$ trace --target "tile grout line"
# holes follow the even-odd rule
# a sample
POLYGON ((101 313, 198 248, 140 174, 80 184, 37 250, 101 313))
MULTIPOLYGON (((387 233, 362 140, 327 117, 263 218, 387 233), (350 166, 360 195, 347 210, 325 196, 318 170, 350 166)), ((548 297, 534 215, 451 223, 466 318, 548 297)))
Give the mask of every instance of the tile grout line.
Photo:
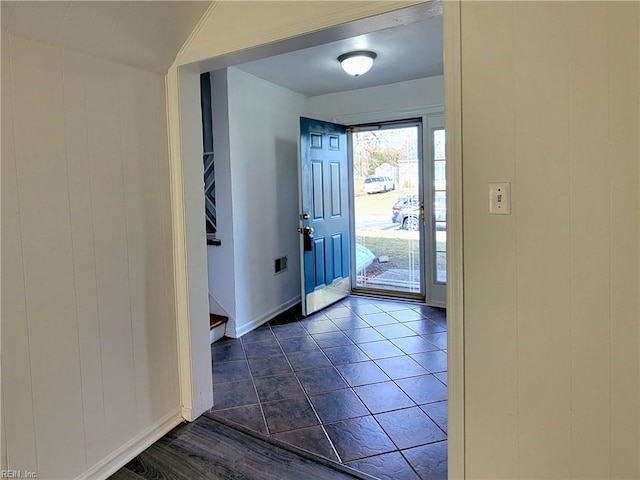
MULTIPOLYGON (((445 382, 436 376, 436 374, 445 372, 434 372, 416 360, 408 353, 395 343, 383 333, 376 329, 376 327, 365 320, 363 316, 381 313, 388 315, 396 322, 388 325, 401 325, 406 326, 405 323, 420 321, 429 321, 436 327, 440 326, 442 319, 439 315, 435 315, 431 316, 422 309, 405 307, 406 310, 411 310, 420 316, 415 319, 402 320, 393 316, 390 312, 385 311, 375 305, 375 302, 364 302, 363 305, 372 305, 380 311, 378 312, 357 313, 357 304, 354 304, 341 302, 337 308, 344 308, 350 311, 352 316, 363 322, 369 326, 360 328, 370 328, 381 336, 386 341, 397 348, 402 352, 402 355, 388 358, 399 358, 403 357, 411 359, 423 368, 427 373, 414 375, 400 379, 391 378, 380 366, 377 361, 360 349, 360 343, 372 343, 370 342, 359 342, 345 334, 342 326, 340 326, 340 320, 347 317, 332 318, 322 313, 322 315, 326 320, 330 321, 333 326, 332 331, 312 333, 305 324, 302 318, 289 310, 287 314, 291 315, 292 324, 297 323, 301 328, 304 335, 310 337, 314 345, 318 347, 329 364, 345 383, 346 389, 362 402, 362 400, 353 387, 346 379, 335 363, 330 360, 325 350, 332 348, 346 347, 347 345, 333 345, 321 346, 318 342, 314 335, 329 334, 341 334, 348 338, 350 342, 348 346, 358 348, 373 365, 378 366, 388 379, 383 382, 390 381, 396 387, 406 395, 413 404, 411 407, 403 407, 379 413, 388 413, 402 410, 410 408, 418 408, 446 437, 442 440, 417 445, 404 449, 399 448, 395 441, 388 435, 374 414, 367 405, 363 403, 366 411, 370 414, 352 418, 360 418, 372 416, 379 428, 381 428, 395 449, 389 452, 383 452, 352 460, 356 461, 383 455, 386 453, 398 452, 413 471, 418 473, 403 452, 410 449, 445 442, 448 440, 448 434, 431 416, 420 407, 422 406, 442 402, 447 400, 441 400, 431 401, 423 404, 419 404, 400 387, 395 381, 419 377, 428 375, 438 381, 438 383, 447 386, 445 382)), ((342 460, 333 441, 327 431, 326 426, 331 424, 325 424, 322 420, 316 408, 311 400, 311 396, 304 387, 298 374, 307 370, 316 370, 317 368, 306 369, 298 371, 293 368, 289 355, 295 353, 302 353, 304 350, 286 353, 283 347, 282 341, 289 338, 296 338, 295 334, 288 336, 281 337, 276 334, 278 325, 272 325, 270 321, 265 324, 269 329, 296 380, 301 389, 304 396, 319 422, 318 426, 320 426, 332 449, 341 464, 345 465, 349 464, 342 460)), ((254 390, 257 398, 263 421, 265 425, 269 438, 273 436, 266 421, 266 416, 263 407, 263 403, 258 392, 256 381, 254 374, 249 364, 249 358, 247 355, 247 350, 252 342, 245 343, 242 339, 238 339, 242 346, 242 349, 254 390)), ((423 335, 433 335, 441 333, 446 333, 446 326, 444 332, 435 332, 424 334, 417 332, 410 327, 406 327, 414 334, 410 337, 417 337, 431 344, 423 335)), ((446 350, 441 348, 436 344, 432 344, 436 349, 421 353, 442 352, 446 354, 446 350)), ((324 392, 317 392, 321 394, 343 389, 334 389, 324 392)), ((300 430, 297 428, 278 433, 300 430)), ((350 419, 343 419, 333 423, 337 423, 350 419)), ((359 330, 357 328, 345 329, 348 330, 359 330)), ((373 383, 364 385, 373 385, 380 382, 373 383)), ((360 362, 349 362, 346 364, 353 363, 362 363, 360 362)), ((385 324, 377 326, 384 326, 385 324)))
MULTIPOLYGON (((328 441, 330 446, 340 463, 345 464, 335 446, 324 426, 322 420, 301 381, 296 371, 291 363, 287 354, 282 347, 280 340, 273 330, 272 326, 269 324, 270 329, 284 355, 286 360, 303 392, 305 398, 311 407, 318 421, 320 426, 328 441)), ((320 346, 312 336, 301 323, 300 318, 292 312, 292 314, 296 321, 309 335, 314 343, 318 346, 327 360, 331 363, 320 346)), ((285 338, 294 338, 292 337, 282 337, 285 338)))
MULTIPOLYGON (((372 362, 380 368, 393 384, 403 392, 414 404, 412 407, 405 407, 378 413, 387 413, 404 410, 410 408, 417 408, 432 421, 437 428, 445 435, 445 439, 433 442, 429 442, 411 447, 406 449, 401 449, 396 442, 392 439, 378 420, 375 413, 373 413, 353 387, 347 382, 349 388, 363 404, 369 413, 372 418, 387 436, 391 442, 396 448, 394 451, 379 453, 374 455, 366 456, 352 461, 358 461, 395 452, 400 453, 402 457, 419 478, 422 478, 402 452, 411 448, 415 448, 428 445, 444 442, 448 441, 448 433, 443 430, 438 423, 433 420, 420 406, 416 401, 412 398, 396 383, 395 379, 391 378, 388 373, 381 368, 376 361, 376 360, 369 357, 372 362)), ((383 333, 378 331, 373 325, 369 325, 376 331, 382 335, 384 339, 395 345, 392 340, 386 337, 383 333)), ((396 345, 403 353, 403 355, 396 357, 388 357, 393 358, 407 357, 413 359, 408 353, 404 352, 401 348, 396 345)), ((427 374, 440 381, 433 373, 417 362, 421 366, 428 372, 427 374)), ((361 386, 374 385, 377 383, 385 383, 386 381, 382 382, 375 382, 371 384, 366 384, 361 386)), ((403 324, 403 322, 389 314, 395 320, 401 324, 403 324)), ((366 322, 360 315, 354 312, 356 316, 366 322)), ((358 343, 354 341, 354 346, 359 347, 358 343)), ((422 405, 434 403, 438 403, 437 402, 428 402, 422 405)), ((422 338, 422 336, 416 332, 413 333, 422 338)), ((417 375, 413 377, 405 377, 408 378, 414 378, 417 376, 424 376, 422 375, 417 375)), ((421 315, 424 315, 420 312, 415 312, 421 315)), ((431 320, 425 317, 424 316, 423 319, 431 320)), ((358 419, 363 417, 354 417, 358 419)), ((340 373, 341 373, 337 368, 336 369, 340 373)))
POLYGON ((269 430, 262 404, 257 388, 253 374, 251 368, 245 347, 245 344, 240 337, 239 340, 240 344, 243 351, 245 361, 247 362, 247 366, 249 374, 258 403, 264 426, 268 435, 269 435, 269 430))

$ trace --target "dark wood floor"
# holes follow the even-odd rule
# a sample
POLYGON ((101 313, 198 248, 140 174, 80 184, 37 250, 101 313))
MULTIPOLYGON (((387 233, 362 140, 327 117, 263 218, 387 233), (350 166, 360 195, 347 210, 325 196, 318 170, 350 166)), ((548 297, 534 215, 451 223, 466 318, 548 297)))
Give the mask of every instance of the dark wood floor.
POLYGON ((192 423, 180 425, 113 475, 111 480, 136 480, 147 479, 188 480, 211 479, 255 480, 271 479, 278 480, 314 480, 350 480, 362 477, 340 472, 228 427, 212 419, 204 416, 192 423))

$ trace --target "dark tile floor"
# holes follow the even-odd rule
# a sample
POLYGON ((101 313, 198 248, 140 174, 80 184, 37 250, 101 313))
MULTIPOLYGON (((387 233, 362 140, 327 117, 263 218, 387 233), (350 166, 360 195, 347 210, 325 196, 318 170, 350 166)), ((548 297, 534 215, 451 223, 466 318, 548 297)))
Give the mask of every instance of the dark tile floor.
POLYGON ((444 310, 411 303, 377 300, 361 297, 349 297, 319 313, 303 318, 293 309, 239 339, 225 338, 212 345, 214 392, 214 409, 206 415, 240 425, 262 435, 266 435, 336 462, 340 462, 381 479, 447 479, 447 394, 446 315, 444 310))

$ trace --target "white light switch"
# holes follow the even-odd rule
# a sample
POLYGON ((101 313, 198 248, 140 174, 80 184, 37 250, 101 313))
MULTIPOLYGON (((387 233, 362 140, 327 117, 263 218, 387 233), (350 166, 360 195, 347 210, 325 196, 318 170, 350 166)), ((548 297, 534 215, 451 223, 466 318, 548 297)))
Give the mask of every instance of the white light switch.
POLYGON ((511 200, 510 183, 489 183, 489 214, 511 214, 511 200))

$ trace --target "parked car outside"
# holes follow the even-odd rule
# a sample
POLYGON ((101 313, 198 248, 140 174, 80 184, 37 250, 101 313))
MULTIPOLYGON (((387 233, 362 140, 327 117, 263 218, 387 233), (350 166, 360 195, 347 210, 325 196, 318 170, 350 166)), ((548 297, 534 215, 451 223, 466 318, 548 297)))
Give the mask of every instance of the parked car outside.
POLYGON ((382 176, 376 176, 372 177, 367 177, 364 182, 363 189, 365 193, 369 194, 390 191, 395 189, 395 185, 393 181, 390 177, 382 176))
POLYGON ((415 231, 419 229, 420 210, 419 206, 415 205, 410 205, 401 209, 398 213, 394 222, 401 224, 401 228, 411 231, 415 231))
POLYGON ((409 206, 417 206, 419 203, 418 196, 416 193, 415 195, 403 196, 399 197, 392 207, 392 223, 402 223, 396 220, 400 211, 402 209, 409 206))
MULTIPOLYGON (((411 231, 415 231, 419 229, 420 210, 418 202, 417 195, 410 197, 400 197, 396 203, 392 208, 392 222, 401 224, 401 228, 411 231)), ((434 217, 436 230, 446 230, 446 205, 440 202, 435 205, 434 217)))

